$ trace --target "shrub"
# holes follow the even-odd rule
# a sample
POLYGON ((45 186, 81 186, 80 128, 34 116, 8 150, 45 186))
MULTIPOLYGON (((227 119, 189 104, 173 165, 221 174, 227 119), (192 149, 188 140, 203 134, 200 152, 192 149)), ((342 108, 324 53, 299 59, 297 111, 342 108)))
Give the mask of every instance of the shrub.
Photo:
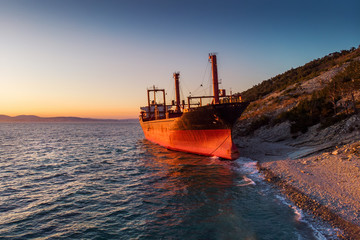
POLYGON ((270 117, 266 115, 262 115, 251 122, 250 126, 246 129, 245 134, 248 135, 252 133, 256 130, 262 127, 263 126, 268 125, 270 122, 270 117))
POLYGON ((334 115, 336 116, 329 117, 323 120, 321 123, 320 129, 324 129, 337 123, 347 118, 352 115, 344 114, 340 114, 338 115, 334 115))

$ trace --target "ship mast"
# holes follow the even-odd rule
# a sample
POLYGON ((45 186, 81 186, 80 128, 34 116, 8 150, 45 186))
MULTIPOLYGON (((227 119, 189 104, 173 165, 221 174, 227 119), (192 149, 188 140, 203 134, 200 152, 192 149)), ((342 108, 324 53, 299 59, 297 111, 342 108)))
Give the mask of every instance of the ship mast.
POLYGON ((175 72, 173 75, 173 76, 175 80, 175 87, 176 103, 176 112, 180 112, 180 95, 179 90, 180 92, 179 87, 179 77, 180 73, 179 72, 175 72))
POLYGON ((213 85, 214 103, 215 104, 219 104, 219 95, 218 80, 217 63, 216 54, 212 53, 209 54, 209 59, 212 65, 212 71, 213 85))

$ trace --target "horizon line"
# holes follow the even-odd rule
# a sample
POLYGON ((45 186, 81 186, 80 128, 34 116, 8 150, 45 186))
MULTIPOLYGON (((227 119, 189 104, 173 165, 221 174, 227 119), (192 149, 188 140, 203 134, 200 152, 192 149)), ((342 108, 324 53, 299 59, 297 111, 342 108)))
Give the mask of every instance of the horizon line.
POLYGON ((84 119, 101 120, 128 120, 137 119, 137 117, 116 118, 105 118, 91 117, 87 117, 69 116, 58 116, 48 117, 31 114, 25 114, 15 115, 13 116, 4 114, 0 114, 0 118, 1 116, 4 117, 12 118, 23 117, 33 117, 45 119, 58 118, 71 118, 84 119))

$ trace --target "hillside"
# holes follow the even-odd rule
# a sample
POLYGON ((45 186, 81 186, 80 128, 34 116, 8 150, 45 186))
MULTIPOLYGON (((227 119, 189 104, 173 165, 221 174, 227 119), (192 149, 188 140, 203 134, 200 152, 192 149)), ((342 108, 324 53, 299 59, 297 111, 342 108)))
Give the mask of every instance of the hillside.
POLYGON ((340 238, 347 239, 359 239, 360 233, 360 215, 359 208, 360 188, 359 184, 360 176, 360 48, 333 53, 263 82, 242 93, 243 99, 252 101, 242 116, 234 130, 234 139, 242 156, 258 161, 258 168, 264 175, 266 180, 275 184, 301 209, 312 212, 315 216, 319 216, 341 230, 340 238))
POLYGON ((352 48, 349 50, 342 50, 341 52, 337 52, 331 53, 321 58, 316 59, 304 65, 294 69, 289 70, 270 79, 264 81, 241 93, 243 98, 249 101, 254 101, 259 99, 270 93, 283 90, 287 87, 296 83, 303 82, 311 79, 320 75, 325 72, 330 70, 335 67, 351 61, 360 56, 360 45, 358 49, 352 48))
POLYGON ((314 60, 300 67, 288 71, 282 74, 261 83, 241 93, 245 101, 251 101, 251 103, 242 116, 242 120, 240 135, 247 135, 259 128, 266 125, 273 126, 280 123, 288 121, 291 123, 291 131, 294 135, 299 132, 305 133, 309 127, 321 123, 323 127, 331 125, 338 121, 349 117, 358 111, 359 106, 360 84, 360 48, 352 48, 351 50, 332 53, 322 58, 314 60))

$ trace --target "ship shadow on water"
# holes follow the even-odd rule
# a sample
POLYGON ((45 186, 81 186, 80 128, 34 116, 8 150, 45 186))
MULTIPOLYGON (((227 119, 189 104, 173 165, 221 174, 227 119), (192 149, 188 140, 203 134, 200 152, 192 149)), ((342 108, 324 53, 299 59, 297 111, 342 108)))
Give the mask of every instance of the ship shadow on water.
POLYGON ((148 220, 149 229, 145 230, 147 238, 156 234, 162 236, 165 226, 169 236, 178 236, 173 239, 187 238, 188 239, 218 239, 226 236, 226 232, 234 233, 233 225, 229 221, 232 215, 231 202, 232 198, 229 189, 234 185, 235 175, 231 168, 230 161, 224 161, 217 158, 203 156, 170 150, 152 143, 146 140, 142 140, 142 148, 145 156, 142 162, 150 173, 148 185, 147 196, 143 201, 150 208, 152 213, 148 220))
POLYGON ((187 153, 169 150, 156 144, 154 144, 145 139, 141 142, 146 156, 143 160, 144 165, 148 168, 147 170, 155 174, 158 178, 170 180, 171 181, 165 183, 170 185, 168 186, 160 186, 174 191, 178 190, 182 191, 186 191, 190 188, 198 188, 203 190, 209 187, 218 188, 219 191, 227 187, 233 186, 234 174, 228 161, 215 157, 209 157, 187 153))

